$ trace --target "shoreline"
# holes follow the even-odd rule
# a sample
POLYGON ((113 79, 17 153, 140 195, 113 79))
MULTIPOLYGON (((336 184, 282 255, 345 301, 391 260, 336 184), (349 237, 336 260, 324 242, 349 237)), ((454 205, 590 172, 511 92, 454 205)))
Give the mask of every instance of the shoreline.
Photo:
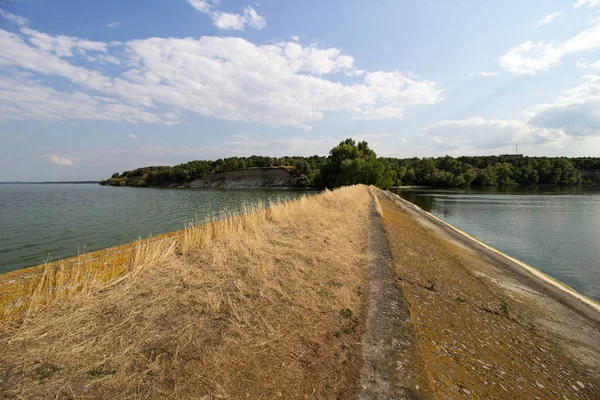
POLYGON ((267 208, 248 209, 246 214, 187 229, 180 235, 157 243, 147 242, 125 258, 127 270, 113 279, 77 288, 73 284, 97 281, 95 270, 64 277, 48 274, 33 293, 39 300, 14 317, 0 321, 0 348, 3 352, 0 367, 0 393, 19 398, 61 398, 65 396, 93 398, 271 398, 304 399, 309 397, 355 399, 360 370, 361 338, 364 331, 363 302, 366 269, 369 261, 367 247, 370 198, 366 187, 352 187, 277 204, 267 208))
POLYGON ((555 299, 583 313, 588 317, 600 323, 600 303, 584 295, 562 282, 548 275, 540 270, 489 245, 482 241, 459 229, 415 204, 404 199, 395 193, 387 191, 386 194, 391 194, 404 205, 412 209, 422 216, 428 219, 451 236, 477 250, 485 253, 492 258, 497 260, 508 266, 511 270, 523 276, 531 279, 539 285, 551 291, 555 299))
POLYGON ((600 314, 594 303, 529 267, 428 213, 411 203, 388 192, 378 191, 389 241, 396 266, 398 284, 404 291, 416 329, 418 341, 437 398, 459 399, 465 397, 493 399, 516 398, 597 398, 600 393, 600 314))

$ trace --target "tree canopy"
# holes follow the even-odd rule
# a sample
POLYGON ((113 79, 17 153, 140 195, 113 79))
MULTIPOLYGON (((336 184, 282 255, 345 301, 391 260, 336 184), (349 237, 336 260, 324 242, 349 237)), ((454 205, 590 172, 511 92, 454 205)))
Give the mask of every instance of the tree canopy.
POLYGON ((327 157, 315 155, 310 157, 272 157, 258 156, 225 158, 213 161, 197 160, 173 166, 151 166, 115 174, 100 184, 116 186, 162 186, 185 185, 212 172, 257 167, 271 167, 286 166, 295 178, 298 187, 332 188, 361 183, 386 188, 403 185, 414 185, 448 187, 509 185, 514 184, 524 185, 547 184, 572 185, 592 182, 582 171, 600 169, 600 158, 584 157, 577 158, 555 157, 481 156, 422 158, 400 158, 378 157, 365 140, 357 143, 352 139, 346 139, 333 148, 327 157))

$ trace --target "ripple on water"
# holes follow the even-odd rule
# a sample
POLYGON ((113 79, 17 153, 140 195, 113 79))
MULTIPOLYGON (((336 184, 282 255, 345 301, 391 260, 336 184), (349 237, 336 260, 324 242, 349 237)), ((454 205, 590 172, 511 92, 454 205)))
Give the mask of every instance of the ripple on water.
POLYGON ((75 185, 65 184, 49 185, 0 185, 0 273, 42 263, 51 253, 52 257, 76 255, 85 246, 87 252, 136 240, 140 237, 145 237, 183 228, 187 222, 197 219, 204 220, 207 216, 217 215, 222 208, 238 210, 243 203, 253 204, 258 201, 267 202, 269 198, 276 200, 293 199, 310 192, 267 190, 237 190, 233 191, 119 188, 105 187, 94 184, 75 185))
POLYGON ((529 189, 511 188, 509 194, 468 192, 458 194, 448 190, 440 191, 403 190, 399 193, 406 199, 413 202, 459 228, 502 251, 537 268, 599 302, 600 300, 600 189, 591 187, 587 189, 573 188, 571 192, 564 188, 557 192, 548 188, 532 195, 529 189))

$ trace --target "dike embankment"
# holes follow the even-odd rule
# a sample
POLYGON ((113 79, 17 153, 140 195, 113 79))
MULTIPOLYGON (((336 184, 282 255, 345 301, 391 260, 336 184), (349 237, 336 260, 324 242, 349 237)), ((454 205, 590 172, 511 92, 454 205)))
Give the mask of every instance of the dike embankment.
POLYGON ((0 311, 0 398, 70 398, 333 399, 468 399, 600 399, 600 326, 596 305, 577 293, 450 226, 391 193, 362 185, 320 194, 202 225, 55 263, 0 275, 0 311))
POLYGON ((385 229, 395 263, 398 283, 402 288, 408 302, 425 364, 436 397, 443 399, 468 398, 507 399, 536 398, 545 399, 600 398, 600 314, 597 304, 531 267, 498 251, 460 231, 392 193, 379 191, 385 229))

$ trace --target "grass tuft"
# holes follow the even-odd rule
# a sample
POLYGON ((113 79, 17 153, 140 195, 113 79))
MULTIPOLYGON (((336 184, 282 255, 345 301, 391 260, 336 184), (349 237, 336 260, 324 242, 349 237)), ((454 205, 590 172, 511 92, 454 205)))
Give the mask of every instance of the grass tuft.
POLYGON ((114 368, 111 363, 109 359, 103 363, 95 368, 92 369, 87 371, 86 372, 87 375, 94 378, 101 378, 106 376, 115 374, 117 372, 115 368, 114 368))
POLYGON ((347 308, 344 308, 340 310, 340 315, 342 318, 347 319, 351 318, 353 314, 351 310, 347 308))

